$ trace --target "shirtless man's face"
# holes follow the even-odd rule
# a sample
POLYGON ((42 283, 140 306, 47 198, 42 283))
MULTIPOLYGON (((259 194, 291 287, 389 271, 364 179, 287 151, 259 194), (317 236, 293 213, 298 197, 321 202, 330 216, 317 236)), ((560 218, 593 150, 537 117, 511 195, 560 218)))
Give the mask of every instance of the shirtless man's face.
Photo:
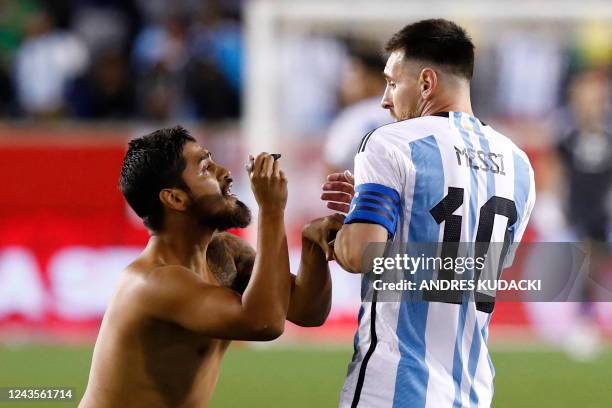
POLYGON ((183 153, 186 163, 182 176, 189 189, 190 203, 189 210, 197 221, 208 227, 213 227, 220 231, 232 228, 244 228, 251 222, 251 214, 249 208, 231 192, 232 181, 231 174, 228 170, 214 161, 210 152, 194 142, 189 142, 184 145, 183 153))

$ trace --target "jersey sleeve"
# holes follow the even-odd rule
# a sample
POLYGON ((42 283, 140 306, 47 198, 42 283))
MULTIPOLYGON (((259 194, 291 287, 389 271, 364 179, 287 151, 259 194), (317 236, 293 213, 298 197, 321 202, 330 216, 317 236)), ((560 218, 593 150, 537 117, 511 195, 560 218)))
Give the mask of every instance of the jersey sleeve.
POLYGON ((379 130, 367 135, 361 143, 360 150, 355 157, 355 195, 351 203, 349 212, 345 220, 345 224, 358 223, 371 223, 381 225, 387 230, 389 237, 393 237, 396 230, 401 207, 401 198, 403 173, 397 153, 384 144, 384 134, 379 130))

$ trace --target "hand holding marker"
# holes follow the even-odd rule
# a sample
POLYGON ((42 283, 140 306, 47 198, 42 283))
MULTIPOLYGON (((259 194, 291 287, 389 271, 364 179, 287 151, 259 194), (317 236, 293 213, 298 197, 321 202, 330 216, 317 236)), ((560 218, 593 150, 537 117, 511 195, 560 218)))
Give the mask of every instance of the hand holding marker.
MULTIPOLYGON (((246 163, 245 167, 248 174, 249 174, 252 172, 254 164, 254 159, 252 156, 249 161, 246 163)), ((275 159, 275 161, 279 159, 281 156, 281 154, 275 153, 274 153, 270 155, 275 159)))

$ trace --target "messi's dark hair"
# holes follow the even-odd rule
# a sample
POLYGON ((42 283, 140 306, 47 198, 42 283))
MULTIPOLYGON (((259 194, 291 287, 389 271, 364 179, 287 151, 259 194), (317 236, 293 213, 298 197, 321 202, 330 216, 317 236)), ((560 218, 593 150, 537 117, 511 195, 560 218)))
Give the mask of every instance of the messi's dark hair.
POLYGON ((119 184, 121 190, 128 203, 149 229, 157 232, 163 225, 163 206, 159 198, 159 192, 165 188, 180 188, 190 191, 182 178, 182 173, 186 165, 183 155, 183 147, 189 141, 196 141, 185 128, 179 126, 171 128, 166 128, 155 131, 145 136, 130 141, 122 166, 119 184))
POLYGON ((453 22, 443 19, 427 19, 408 25, 392 36, 385 46, 385 51, 389 53, 402 50, 406 58, 438 64, 453 73, 469 80, 473 77, 474 61, 474 45, 465 30, 453 22))

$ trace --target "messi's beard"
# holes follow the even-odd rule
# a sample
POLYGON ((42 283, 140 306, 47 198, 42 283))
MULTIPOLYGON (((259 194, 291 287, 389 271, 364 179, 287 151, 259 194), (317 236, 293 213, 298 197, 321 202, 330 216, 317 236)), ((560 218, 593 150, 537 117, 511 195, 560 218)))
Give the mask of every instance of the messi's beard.
POLYGON ((223 196, 214 195, 216 196, 191 197, 192 207, 192 212, 200 225, 220 231, 224 231, 233 228, 245 228, 251 223, 251 211, 243 202, 235 198, 229 200, 223 196), (217 208, 218 210, 210 212, 211 208, 217 208))

